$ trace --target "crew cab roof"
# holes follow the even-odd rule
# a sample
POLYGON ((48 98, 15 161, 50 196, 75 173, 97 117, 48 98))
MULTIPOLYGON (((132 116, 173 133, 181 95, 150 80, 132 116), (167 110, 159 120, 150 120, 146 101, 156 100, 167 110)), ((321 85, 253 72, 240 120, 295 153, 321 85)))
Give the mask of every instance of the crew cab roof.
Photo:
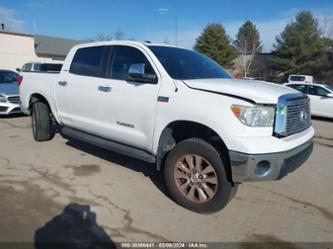
POLYGON ((143 46, 141 45, 148 46, 160 46, 171 47, 175 47, 175 46, 168 44, 162 44, 156 43, 144 42, 128 40, 113 40, 111 41, 102 41, 94 42, 82 43, 74 46, 73 48, 77 48, 75 49, 86 47, 97 46, 101 46, 120 45, 132 45, 143 46))

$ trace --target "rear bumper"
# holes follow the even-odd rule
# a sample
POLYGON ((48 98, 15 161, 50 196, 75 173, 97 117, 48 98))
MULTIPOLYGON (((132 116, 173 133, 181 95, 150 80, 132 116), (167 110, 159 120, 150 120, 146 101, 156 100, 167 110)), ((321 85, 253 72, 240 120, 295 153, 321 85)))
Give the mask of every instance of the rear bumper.
POLYGON ((260 154, 248 154, 240 152, 233 151, 229 151, 229 155, 232 173, 233 182, 259 181, 272 180, 276 180, 280 179, 285 176, 289 173, 295 170, 299 167, 308 159, 312 152, 313 148, 313 143, 312 138, 304 143, 290 150, 286 151, 272 153, 260 154))

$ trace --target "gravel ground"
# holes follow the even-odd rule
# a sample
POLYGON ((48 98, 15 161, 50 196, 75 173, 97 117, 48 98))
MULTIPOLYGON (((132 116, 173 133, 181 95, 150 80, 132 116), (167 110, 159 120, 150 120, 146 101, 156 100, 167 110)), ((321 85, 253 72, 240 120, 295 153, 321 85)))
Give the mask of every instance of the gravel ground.
POLYGON ((222 212, 209 215, 200 215, 187 210, 174 203, 168 196, 160 174, 154 171, 154 166, 98 148, 85 144, 66 140, 58 134, 51 142, 35 143, 31 133, 30 117, 18 117, 0 118, 0 235, 0 242, 29 242, 49 240, 60 241, 70 237, 85 241, 90 240, 112 242, 129 241, 197 241, 216 242, 220 241, 235 242, 285 242, 291 245, 296 242, 333 242, 333 121, 325 120, 313 120, 316 131, 314 151, 310 159, 299 169, 282 180, 275 182, 250 183, 241 185, 235 198, 222 212))

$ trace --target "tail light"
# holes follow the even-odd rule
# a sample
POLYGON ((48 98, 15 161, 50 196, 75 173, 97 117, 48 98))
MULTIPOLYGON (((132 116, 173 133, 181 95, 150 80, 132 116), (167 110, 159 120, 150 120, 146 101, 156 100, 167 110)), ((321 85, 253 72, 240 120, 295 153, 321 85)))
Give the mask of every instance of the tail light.
POLYGON ((23 80, 23 76, 19 75, 17 75, 16 81, 19 86, 20 86, 23 80))

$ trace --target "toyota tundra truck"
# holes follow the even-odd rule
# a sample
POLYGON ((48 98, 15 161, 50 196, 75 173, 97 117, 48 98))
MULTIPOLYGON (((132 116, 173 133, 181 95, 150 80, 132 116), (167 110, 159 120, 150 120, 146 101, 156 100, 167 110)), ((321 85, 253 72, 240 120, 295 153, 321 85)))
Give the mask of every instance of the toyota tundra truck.
POLYGON ((27 114, 32 116, 32 124, 33 136, 36 141, 46 141, 52 138, 52 125, 56 122, 60 127, 64 137, 78 140, 108 149, 112 151, 148 162, 162 172, 170 195, 174 201, 186 208, 199 213, 210 213, 219 211, 231 200, 239 184, 251 181, 264 181, 281 179, 304 163, 312 152, 314 131, 310 120, 309 98, 296 90, 283 86, 261 81, 236 80, 219 65, 207 57, 197 52, 172 46, 130 41, 108 41, 76 45, 71 49, 65 60, 60 73, 23 73, 23 80, 20 85, 21 108, 27 114))

